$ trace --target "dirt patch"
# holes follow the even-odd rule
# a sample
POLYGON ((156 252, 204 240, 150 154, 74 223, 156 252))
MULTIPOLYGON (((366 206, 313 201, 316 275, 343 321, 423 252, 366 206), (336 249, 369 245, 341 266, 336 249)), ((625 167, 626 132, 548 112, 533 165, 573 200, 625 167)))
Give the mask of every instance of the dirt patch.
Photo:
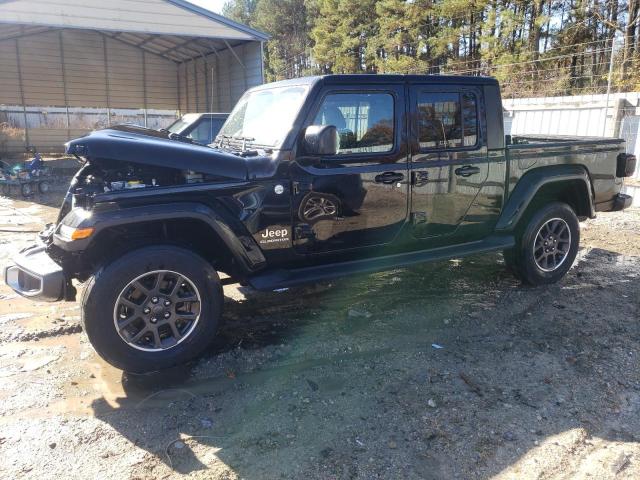
MULTIPOLYGON (((128 376, 112 368, 96 357, 79 328, 76 304, 36 304, 15 296, 1 285, 0 318, 6 315, 0 338, 0 476, 8 478, 196 478, 205 479, 480 478, 640 478, 640 322, 640 209, 622 213, 604 214, 582 226, 582 249, 575 266, 560 284, 537 288, 523 288, 505 269, 500 254, 436 263, 270 294, 248 291, 237 285, 226 287, 225 323, 209 352, 198 362, 157 375, 128 376), (21 312, 29 317, 11 318, 21 312)), ((32 239, 32 234, 0 234, 1 262, 32 239)), ((42 223, 55 210, 43 206, 31 214, 42 223)), ((29 208, 16 202, 0 205, 0 219, 8 208, 29 208)))

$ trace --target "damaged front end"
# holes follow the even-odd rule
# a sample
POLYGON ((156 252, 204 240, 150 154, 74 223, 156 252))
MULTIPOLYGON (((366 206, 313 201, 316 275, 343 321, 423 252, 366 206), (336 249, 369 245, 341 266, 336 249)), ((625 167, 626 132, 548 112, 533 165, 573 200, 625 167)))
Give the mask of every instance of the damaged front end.
POLYGON ((135 126, 122 125, 94 132, 88 136, 73 140, 66 144, 66 152, 86 161, 85 166, 75 175, 63 204, 58 221, 62 220, 71 209, 77 207, 90 210, 94 196, 128 190, 176 186, 197 183, 247 180, 248 176, 248 167, 244 159, 235 154, 194 143, 181 136, 171 137, 162 132, 135 126))
POLYGON ((73 300, 76 294, 71 279, 86 280, 104 259, 95 254, 87 254, 90 244, 106 226, 127 229, 113 235, 133 248, 138 240, 135 225, 141 222, 199 216, 215 223, 215 211, 204 214, 188 202, 200 194, 199 184, 217 185, 219 189, 244 183, 250 178, 271 170, 273 162, 272 156, 252 154, 250 166, 244 152, 232 152, 192 143, 181 137, 173 139, 161 132, 134 126, 118 126, 94 132, 88 136, 70 141, 66 146, 66 152, 84 160, 84 166, 76 173, 64 198, 56 223, 48 226, 39 236, 38 244, 25 249, 13 259, 14 263, 5 269, 5 282, 23 296, 50 301, 73 300), (136 211, 136 221, 119 227, 117 223, 125 211, 136 211), (170 201, 183 205, 172 213, 156 204, 170 201))

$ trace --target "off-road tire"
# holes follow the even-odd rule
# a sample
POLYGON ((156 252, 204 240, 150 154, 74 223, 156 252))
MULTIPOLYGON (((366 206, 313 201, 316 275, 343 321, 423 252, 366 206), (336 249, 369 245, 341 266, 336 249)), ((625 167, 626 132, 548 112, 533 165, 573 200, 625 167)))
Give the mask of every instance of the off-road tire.
POLYGON ((84 330, 96 351, 105 361, 118 368, 131 373, 145 373, 162 370, 188 361, 202 353, 213 340, 222 311, 223 301, 222 287, 217 273, 206 260, 185 249, 173 246, 150 246, 135 250, 99 269, 88 281, 82 295, 81 304, 81 318, 84 330), (136 349, 125 341, 118 332, 114 323, 115 306, 124 288, 133 280, 146 273, 163 270, 176 272, 186 278, 196 287, 200 297, 200 306, 199 317, 191 332, 183 341, 165 350, 147 351, 136 349))
POLYGON ((38 183, 38 189, 39 193, 44 194, 48 193, 51 190, 50 185, 47 181, 42 181, 38 183))
MULTIPOLYGON (((580 230, 578 218, 573 210, 569 205, 559 202, 553 202, 542 207, 529 217, 517 236, 515 248, 504 252, 505 263, 524 283, 535 286, 555 283, 561 279, 570 269, 578 252, 580 236, 580 230), (564 241, 567 248, 555 251, 567 251, 566 256, 558 255, 557 265, 544 265, 550 268, 543 268, 536 259, 536 254, 539 250, 534 251, 537 239, 541 240, 544 235, 543 229, 555 223, 562 229, 565 225, 569 233, 569 238, 564 237, 564 241)), ((560 239, 551 235, 556 242, 560 239)))
POLYGON ((21 193, 23 197, 29 197, 33 195, 34 191, 33 185, 30 183, 23 183, 21 186, 21 193))

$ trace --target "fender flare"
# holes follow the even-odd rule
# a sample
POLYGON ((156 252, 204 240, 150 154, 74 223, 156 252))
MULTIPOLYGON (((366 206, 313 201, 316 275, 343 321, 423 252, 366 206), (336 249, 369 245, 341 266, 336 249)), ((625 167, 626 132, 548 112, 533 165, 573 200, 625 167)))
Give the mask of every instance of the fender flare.
POLYGON ((592 184, 586 168, 581 165, 556 165, 536 168, 522 176, 509 196, 496 225, 495 229, 499 234, 513 231, 526 210, 541 188, 547 185, 560 182, 577 181, 584 183, 587 193, 587 199, 590 219, 595 217, 594 196, 592 184))
POLYGON ((266 262, 263 253, 253 238, 239 222, 228 222, 209 206, 198 202, 177 202, 175 203, 165 203, 133 207, 97 209, 87 215, 83 209, 73 209, 65 217, 61 223, 75 228, 93 228, 94 232, 89 238, 71 241, 64 238, 56 231, 53 237, 53 243, 65 251, 74 252, 80 252, 88 249, 101 232, 114 227, 126 225, 177 219, 190 219, 200 221, 209 226, 212 230, 226 246, 230 255, 235 259, 241 269, 248 273, 258 271, 266 262))

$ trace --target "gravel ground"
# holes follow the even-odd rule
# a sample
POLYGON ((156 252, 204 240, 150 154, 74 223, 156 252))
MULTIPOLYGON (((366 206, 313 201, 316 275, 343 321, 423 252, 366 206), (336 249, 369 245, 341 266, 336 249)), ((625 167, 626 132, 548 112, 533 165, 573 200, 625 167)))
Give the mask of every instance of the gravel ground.
MULTIPOLYGON (((537 288, 522 287, 505 269, 500 254, 443 262, 269 294, 254 293, 236 285, 226 287, 225 323, 216 341, 201 361, 157 375, 128 376, 99 360, 79 327, 79 311, 76 303, 32 303, 0 287, 0 478, 47 478, 344 479, 461 479, 640 478, 640 208, 621 213, 603 214, 583 225, 582 250, 574 267, 560 284, 537 288)), ((28 202, 0 198, 0 266, 5 264, 12 252, 33 241, 33 232, 55 217, 55 195, 28 202)))

